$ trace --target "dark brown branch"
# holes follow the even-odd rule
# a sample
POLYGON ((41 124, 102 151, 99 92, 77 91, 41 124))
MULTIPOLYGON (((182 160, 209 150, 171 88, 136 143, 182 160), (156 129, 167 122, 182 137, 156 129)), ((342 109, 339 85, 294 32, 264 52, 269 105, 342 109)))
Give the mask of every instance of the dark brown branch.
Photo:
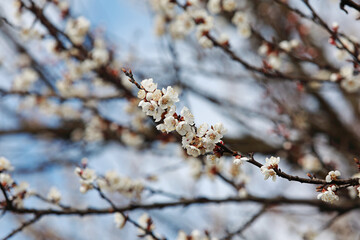
POLYGON ((342 10, 347 13, 349 12, 345 9, 345 6, 348 6, 360 12, 360 4, 358 4, 351 0, 341 0, 339 4, 341 10, 342 10))
MULTIPOLYGON (((278 176, 286 179, 290 181, 296 181, 301 183, 316 184, 324 184, 322 185, 329 184, 325 180, 321 179, 313 178, 312 179, 306 178, 302 178, 297 176, 293 176, 282 171, 279 168, 275 168, 274 170, 278 176)), ((354 186, 359 184, 359 179, 357 178, 351 178, 347 179, 343 179, 333 180, 330 184, 345 185, 349 184, 354 186)), ((242 155, 236 151, 231 150, 231 149, 224 145, 220 143, 216 144, 222 148, 225 152, 230 154, 233 156, 242 155)), ((264 165, 254 159, 253 154, 250 154, 250 158, 248 162, 253 165, 258 166, 256 167, 260 168, 264 165)))
POLYGON ((269 198, 256 197, 250 195, 245 198, 236 197, 220 198, 208 198, 204 197, 191 199, 184 199, 179 201, 143 204, 132 204, 128 206, 115 208, 95 208, 77 209, 73 208, 64 210, 50 209, 43 209, 25 208, 21 209, 13 208, 6 210, 19 214, 29 214, 52 215, 76 215, 80 216, 91 215, 96 215, 111 214, 111 213, 137 210, 142 210, 159 209, 171 207, 184 207, 197 204, 228 203, 239 203, 250 202, 259 203, 267 205, 305 205, 317 207, 322 211, 331 212, 335 211, 338 212, 342 212, 360 208, 360 203, 356 202, 344 202, 340 205, 334 205, 327 204, 319 200, 309 199, 291 199, 283 197, 269 198))

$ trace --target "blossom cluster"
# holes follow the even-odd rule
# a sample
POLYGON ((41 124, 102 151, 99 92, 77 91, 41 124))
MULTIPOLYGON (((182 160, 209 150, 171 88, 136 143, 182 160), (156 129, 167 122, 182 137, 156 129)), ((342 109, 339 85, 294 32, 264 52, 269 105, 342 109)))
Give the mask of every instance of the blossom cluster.
POLYGON ((345 66, 341 68, 339 73, 332 73, 330 76, 330 80, 335 82, 336 81, 341 81, 340 83, 342 88, 343 88, 348 92, 352 93, 358 91, 360 88, 360 75, 358 74, 358 70, 353 68, 352 66, 345 66))
POLYGON ((104 177, 100 177, 97 179, 97 183, 100 189, 112 192, 118 192, 127 197, 132 198, 134 197, 139 199, 141 196, 142 191, 144 190, 144 186, 142 182, 138 180, 133 180, 127 177, 122 177, 118 175, 115 171, 108 171, 105 175, 104 177))
POLYGON ((187 107, 183 107, 179 116, 176 112, 175 103, 179 101, 177 92, 170 86, 165 89, 159 90, 153 80, 154 79, 146 79, 141 82, 142 89, 139 89, 138 96, 141 100, 139 104, 145 114, 153 117, 154 121, 160 123, 155 127, 160 131, 168 133, 175 131, 182 136, 182 145, 186 150, 188 155, 196 157, 213 151, 216 145, 221 139, 226 131, 222 123, 218 123, 210 127, 207 123, 202 124, 198 127, 195 126, 193 115, 187 107))
POLYGON ((290 52, 295 49, 299 46, 299 41, 295 39, 293 39, 289 41, 282 41, 278 44, 280 49, 276 49, 273 45, 267 42, 265 42, 259 47, 258 51, 259 55, 266 57, 266 62, 268 66, 269 67, 275 70, 279 70, 281 68, 282 64, 282 57, 284 57, 284 52, 290 52))
POLYGON ((318 194, 317 198, 323 200, 321 201, 332 203, 339 200, 339 198, 336 194, 335 192, 337 188, 336 187, 335 185, 331 185, 326 189, 324 188, 320 194, 318 194))
POLYGON ((276 172, 273 170, 278 168, 278 165, 280 161, 280 158, 278 157, 273 157, 273 156, 269 158, 266 158, 266 163, 261 167, 261 171, 264 176, 265 181, 266 180, 270 177, 272 177, 272 180, 275 181, 276 181, 276 172))
POLYGON ((325 179, 327 183, 333 182, 332 181, 337 179, 337 176, 338 178, 341 174, 340 171, 336 170, 337 171, 330 171, 327 175, 325 179))
MULTIPOLYGON (((249 37, 251 33, 251 29, 245 14, 241 12, 237 12, 234 14, 238 3, 234 0, 212 0, 207 3, 207 9, 201 6, 200 1, 192 0, 194 1, 187 1, 186 6, 180 14, 175 9, 176 4, 172 1, 166 0, 158 1, 160 0, 152 0, 151 5, 157 14, 155 18, 155 31, 158 36, 162 35, 167 31, 167 24, 169 32, 173 39, 181 39, 190 34, 196 27, 196 37, 200 45, 204 48, 210 48, 214 45, 213 40, 210 39, 208 35, 215 26, 214 16, 208 13, 217 14, 223 11, 229 12, 233 15, 233 22, 237 27, 240 33, 245 37, 249 37)), ((220 33, 218 41, 221 44, 228 44, 229 40, 227 35, 223 33, 220 33)))
POLYGON ((31 68, 27 68, 29 67, 22 69, 19 75, 17 75, 14 79, 12 88, 16 91, 27 91, 38 79, 38 74, 31 68))
MULTIPOLYGON (((75 172, 80 178, 80 182, 81 186, 80 187, 80 191, 81 193, 85 193, 90 190, 94 188, 95 185, 94 184, 97 177, 95 170, 91 169, 86 166, 86 163, 83 163, 83 167, 81 168, 79 167, 75 168, 75 172)), ((83 159, 83 162, 87 161, 83 159)))
POLYGON ((12 205, 18 208, 22 208, 23 206, 23 201, 27 198, 33 194, 33 192, 29 190, 29 184, 26 182, 16 183, 12 178, 8 172, 13 170, 14 168, 11 164, 9 160, 4 157, 0 157, 0 183, 3 189, 4 187, 5 191, 7 191, 9 195, 8 198, 12 205))
POLYGON ((78 45, 83 43, 85 39, 85 37, 90 27, 90 23, 87 19, 82 16, 81 16, 76 19, 69 19, 66 26, 65 32, 73 43, 78 45))
POLYGON ((231 12, 235 10, 237 6, 237 2, 234 0, 209 0, 207 4, 207 7, 210 12, 214 14, 218 14, 223 11, 230 12, 231 12))
POLYGON ((138 180, 131 180, 130 178, 124 177, 119 176, 115 171, 109 171, 103 176, 97 176, 96 171, 87 167, 87 160, 85 157, 82 161, 82 166, 75 169, 75 173, 80 177, 80 192, 85 193, 90 190, 94 188, 98 188, 101 190, 112 192, 118 192, 123 195, 129 198, 134 198, 141 199, 141 194, 144 190, 144 186, 142 182, 138 180))
POLYGON ((232 23, 237 27, 239 33, 245 38, 247 38, 251 36, 251 28, 249 24, 249 17, 245 12, 241 11, 237 11, 234 15, 232 19, 232 23))

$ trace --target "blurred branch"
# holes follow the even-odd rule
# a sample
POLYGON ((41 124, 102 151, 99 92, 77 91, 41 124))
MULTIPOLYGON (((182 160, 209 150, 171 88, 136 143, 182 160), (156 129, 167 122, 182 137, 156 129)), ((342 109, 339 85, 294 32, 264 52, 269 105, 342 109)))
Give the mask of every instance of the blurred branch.
POLYGON ((18 227, 18 228, 14 230, 9 234, 5 237, 2 239, 5 240, 10 239, 12 237, 23 230, 27 227, 33 224, 38 221, 39 221, 42 216, 43 215, 36 215, 35 213, 35 217, 21 224, 22 225, 18 227))
POLYGON ((248 228, 262 215, 266 212, 266 206, 267 205, 263 206, 261 210, 250 218, 250 219, 237 230, 233 232, 229 233, 224 237, 219 240, 231 240, 234 236, 238 235, 242 235, 243 232, 248 228))

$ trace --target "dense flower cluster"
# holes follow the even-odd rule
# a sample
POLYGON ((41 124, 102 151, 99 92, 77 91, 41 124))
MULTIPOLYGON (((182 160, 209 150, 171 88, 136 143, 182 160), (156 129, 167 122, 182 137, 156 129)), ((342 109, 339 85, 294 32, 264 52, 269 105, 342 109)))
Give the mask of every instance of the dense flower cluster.
POLYGON ((7 171, 12 171, 14 169, 9 160, 4 157, 0 157, 0 172, 7 171))
POLYGON ((182 137, 182 145, 186 150, 188 155, 195 157, 210 152, 212 152, 216 145, 221 139, 226 131, 222 123, 218 123, 210 127, 206 122, 197 128, 194 122, 194 116, 187 107, 183 107, 179 116, 176 112, 175 103, 179 101, 177 92, 170 86, 165 89, 159 90, 153 80, 154 79, 146 79, 141 82, 142 89, 139 89, 138 96, 141 100, 139 104, 145 114, 153 117, 154 121, 159 123, 156 128, 163 132, 169 133, 176 130, 182 137))
POLYGON ((97 189, 113 192, 118 192, 125 196, 129 198, 134 198, 141 199, 141 194, 144 190, 144 186, 141 181, 137 180, 131 180, 130 178, 124 177, 119 176, 115 171, 109 171, 103 176, 97 176, 96 171, 87 167, 87 160, 85 157, 82 161, 82 167, 76 167, 75 172, 80 178, 80 192, 85 193, 90 190, 94 188, 99 188, 97 189))
POLYGON ((352 93, 358 91, 360 88, 360 75, 358 74, 358 70, 355 69, 351 66, 345 66, 341 68, 339 73, 332 73, 330 77, 331 82, 332 81, 340 81, 341 79, 341 86, 347 91, 352 93))
POLYGON ((4 157, 0 157, 0 183, 5 190, 8 191, 9 195, 8 197, 12 205, 18 208, 22 208, 24 199, 28 198, 29 197, 33 194, 33 192, 29 190, 29 184, 26 182, 20 182, 19 184, 14 181, 11 176, 8 172, 13 170, 14 169, 9 160, 4 157))
POLYGON ((249 19, 248 15, 245 12, 239 11, 235 13, 232 19, 233 24, 237 27, 238 31, 243 37, 247 38, 251 36, 251 28, 249 24, 249 19))
POLYGON ((131 180, 130 178, 126 177, 122 177, 118 175, 115 171, 108 171, 105 175, 104 177, 100 178, 100 176, 97 180, 97 183, 101 190, 104 190, 112 192, 118 192, 125 196, 130 198, 134 197, 139 198, 141 197, 141 194, 144 189, 144 186, 142 182, 138 180, 131 180))
POLYGON ((261 167, 261 171, 264 175, 264 179, 266 180, 270 177, 272 177, 272 180, 275 181, 276 181, 276 172, 273 170, 278 168, 278 165, 280 161, 280 158, 278 157, 273 157, 273 156, 269 158, 266 158, 266 163, 261 167))
POLYGON ((18 91, 26 91, 36 82, 38 78, 38 74, 31 68, 26 68, 22 69, 20 74, 15 77, 13 83, 13 90, 18 91))
POLYGON ((82 16, 81 16, 76 19, 69 19, 66 26, 65 32, 69 37, 74 44, 82 44, 84 41, 86 35, 90 27, 90 23, 87 19, 82 16))
POLYGON ((327 188, 328 189, 323 189, 321 193, 319 194, 318 194, 317 198, 323 200, 321 201, 332 203, 339 200, 339 197, 335 194, 336 188, 336 186, 334 185, 332 185, 327 188))
POLYGON ((266 57, 265 59, 267 64, 267 67, 269 67, 276 70, 280 70, 280 69, 283 64, 282 58, 286 57, 285 56, 284 52, 290 52, 297 48, 299 45, 299 41, 295 39, 288 41, 283 41, 279 43, 280 50, 275 48, 271 43, 265 42, 259 47, 258 51, 259 55, 266 57))
MULTIPOLYGON (((157 14, 155 18, 155 31, 157 35, 162 35, 166 32, 167 24, 170 35, 175 39, 181 39, 190 34, 196 27, 196 37, 200 45, 204 48, 209 48, 213 47, 214 43, 208 36, 210 32, 215 26, 214 16, 208 13, 217 14, 223 11, 233 13, 236 9, 238 3, 234 0, 210 0, 207 5, 208 12, 198 1, 187 1, 187 5, 180 13, 175 10, 175 2, 167 0, 162 1, 156 0, 150 1, 153 8, 157 14)), ((234 14, 233 21, 243 36, 249 37, 252 32, 245 16, 241 21, 240 11, 234 14)), ((218 40, 219 44, 228 44, 229 40, 226 34, 220 33, 218 40)))
POLYGON ((325 179, 327 183, 329 183, 333 180, 336 180, 338 176, 339 177, 341 175, 340 171, 336 170, 337 171, 330 171, 326 177, 325 179))
POLYGON ((95 170, 88 168, 84 163, 84 168, 77 167, 75 170, 75 172, 80 178, 80 182, 81 186, 80 187, 80 191, 81 193, 85 193, 90 190, 94 188, 94 183, 97 177, 95 170))
POLYGON ((216 14, 220 13, 223 10, 229 12, 231 12, 235 10, 237 6, 237 4, 235 0, 210 0, 209 2, 208 0, 207 7, 208 9, 211 13, 216 14))

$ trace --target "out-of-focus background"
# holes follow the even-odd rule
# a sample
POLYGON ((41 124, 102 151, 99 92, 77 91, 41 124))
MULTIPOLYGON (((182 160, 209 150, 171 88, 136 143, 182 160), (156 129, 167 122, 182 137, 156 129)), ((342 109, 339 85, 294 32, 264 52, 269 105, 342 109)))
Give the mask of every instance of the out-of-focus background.
MULTIPOLYGON (((157 132, 154 123, 137 108, 136 89, 121 71, 122 67, 131 68, 137 81, 152 77, 160 88, 172 85, 179 93, 178 110, 187 105, 194 115, 196 124, 222 122, 227 129, 223 141, 237 151, 244 153, 255 153, 255 157, 264 164, 266 157, 277 156, 281 158, 280 166, 283 171, 303 177, 309 172, 323 179, 330 170, 339 169, 343 178, 349 178, 357 172, 353 159, 360 150, 359 118, 360 114, 358 91, 348 91, 338 82, 330 82, 331 75, 345 72, 347 67, 353 68, 353 77, 357 76, 356 65, 350 54, 329 43, 329 34, 316 20, 304 19, 290 8, 298 9, 307 16, 313 15, 303 1, 236 0, 236 10, 210 14, 214 19, 214 32, 218 35, 227 33, 232 51, 248 63, 264 70, 267 65, 272 76, 263 75, 245 68, 220 48, 203 48, 197 40, 195 30, 177 40, 170 26, 172 20, 164 18, 168 23, 164 34, 159 34, 159 12, 152 7, 157 1, 85 0, 67 1, 69 12, 61 11, 57 1, 34 1, 49 21, 66 33, 67 22, 82 16, 90 22, 89 30, 81 45, 90 52, 98 44, 110 54, 105 64, 89 73, 78 69, 85 59, 69 57, 72 48, 60 33, 57 41, 41 19, 36 18, 30 10, 24 8, 19 12, 19 1, 0 2, 0 155, 8 159, 14 167, 11 176, 17 182, 27 181, 30 189, 43 196, 47 195, 51 187, 56 187, 61 193, 61 203, 77 208, 108 206, 95 190, 80 193, 79 177, 73 172, 83 158, 88 158, 88 166, 102 177, 111 169, 122 175, 141 182, 146 186, 186 198, 202 197, 219 198, 238 196, 241 188, 250 195, 265 198, 284 197, 296 199, 317 199, 316 185, 302 184, 281 179, 266 181, 258 168, 245 163, 238 168, 233 166, 233 157, 222 157, 215 167, 209 166, 204 158, 194 158, 186 155, 176 134, 168 135, 157 132), (250 36, 239 30, 231 21, 236 11, 246 14, 250 36), (277 50, 281 41, 298 41, 290 51, 277 50), (24 87, 29 68, 36 73, 36 79, 24 87), (58 41, 63 41, 68 51, 58 50, 58 41), (278 73, 295 77, 283 78, 278 73), (102 42, 94 45, 97 39, 102 42)), ((323 212, 315 206, 273 204, 234 239, 359 239, 358 208, 346 213, 333 211, 323 212)), ((189 234, 196 229, 209 232, 220 239, 244 225, 263 208, 263 204, 249 201, 239 203, 203 204, 144 211, 140 209, 128 213, 134 219, 138 219, 145 211, 150 215, 156 227, 155 232, 175 240, 180 229, 189 234)), ((115 227, 113 214, 82 216, 46 216, 11 239, 137 239, 137 229, 129 223, 121 230, 115 227)), ((339 8, 339 1, 309 1, 314 10, 328 26, 338 22, 339 30, 355 42, 359 34, 357 30, 359 12, 347 7, 348 14, 339 8)), ((140 199, 129 198, 117 192, 108 194, 119 207, 132 203, 149 203, 176 200, 177 197, 160 194, 145 188, 140 199)), ((2 238, 30 217, 5 211, 0 220, 0 233, 2 238)), ((51 204, 31 196, 24 200, 24 208, 50 208, 51 204)), ((351 189, 339 192, 340 204, 358 203, 359 199, 351 199, 351 189)), ((209 1, 198 1, 200 8, 209 10, 209 1)))

